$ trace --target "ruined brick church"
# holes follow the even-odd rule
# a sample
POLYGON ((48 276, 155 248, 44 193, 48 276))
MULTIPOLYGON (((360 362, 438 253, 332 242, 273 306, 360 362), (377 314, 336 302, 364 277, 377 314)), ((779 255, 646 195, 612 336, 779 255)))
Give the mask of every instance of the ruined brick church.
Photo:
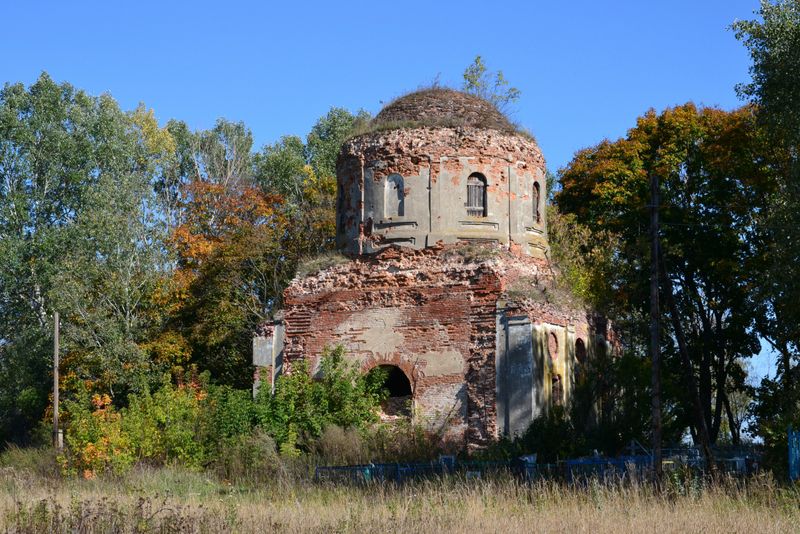
POLYGON ((366 132, 345 142, 338 157, 337 244, 348 259, 295 279, 286 290, 283 316, 254 341, 254 362, 262 388, 295 361, 305 358, 314 369, 324 348, 342 344, 349 358, 365 372, 380 365, 388 370, 387 386, 393 399, 410 399, 412 417, 419 423, 440 431, 451 442, 470 449, 480 448, 501 435, 521 433, 535 417, 556 404, 568 403, 579 370, 597 351, 608 350, 610 335, 604 322, 561 294, 553 282, 558 273, 550 262, 547 235, 545 161, 534 139, 514 127, 493 105, 477 97, 447 89, 430 89, 406 95, 387 105, 371 122, 366 132))

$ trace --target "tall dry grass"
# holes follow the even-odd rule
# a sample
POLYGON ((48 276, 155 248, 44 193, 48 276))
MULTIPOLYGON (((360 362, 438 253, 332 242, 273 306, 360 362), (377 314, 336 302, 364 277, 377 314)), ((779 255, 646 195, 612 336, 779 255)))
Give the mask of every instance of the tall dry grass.
POLYGON ((415 482, 398 487, 392 485, 352 486, 320 486, 303 477, 280 477, 260 484, 230 485, 210 474, 175 468, 137 468, 124 477, 93 480, 65 479, 34 466, 37 462, 17 453, 15 466, 6 461, 0 468, 0 531, 5 532, 333 532, 637 532, 696 532, 711 533, 800 532, 800 495, 797 490, 776 484, 768 475, 741 482, 729 478, 713 484, 678 478, 671 479, 660 494, 649 485, 630 480, 606 484, 593 480, 576 486, 544 481, 527 484, 508 477, 469 481, 456 477, 415 482))

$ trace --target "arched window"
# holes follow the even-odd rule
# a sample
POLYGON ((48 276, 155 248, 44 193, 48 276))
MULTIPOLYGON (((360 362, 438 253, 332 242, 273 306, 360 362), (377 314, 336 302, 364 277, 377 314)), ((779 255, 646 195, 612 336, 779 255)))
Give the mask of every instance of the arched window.
POLYGON ((541 223, 541 212, 540 208, 541 196, 541 187, 538 181, 534 182, 533 189, 533 211, 534 219, 537 224, 541 223))
POLYGON ((555 333, 553 332, 548 335, 548 352, 551 359, 553 361, 557 360, 558 356, 558 339, 555 333))
POLYGON ((578 338, 575 343, 575 357, 578 363, 581 365, 585 364, 587 359, 587 353, 585 344, 582 339, 578 338))
POLYGON ((385 184, 384 209, 384 215, 388 218, 397 216, 404 217, 404 201, 405 195, 404 180, 402 176, 398 174, 392 174, 387 177, 385 184))
POLYGON ((469 176, 467 183, 467 212, 468 216, 483 217, 487 216, 486 188, 487 182, 485 177, 477 172, 469 176))

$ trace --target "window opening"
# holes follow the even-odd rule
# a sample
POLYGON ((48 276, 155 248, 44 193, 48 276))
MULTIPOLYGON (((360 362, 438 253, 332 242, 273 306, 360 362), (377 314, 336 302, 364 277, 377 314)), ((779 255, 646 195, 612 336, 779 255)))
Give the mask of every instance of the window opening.
POLYGON ((482 217, 487 217, 486 200, 486 177, 476 173, 469 176, 467 183, 467 213, 469 216, 482 217))
POLYGON ((587 355, 586 349, 585 342, 580 338, 576 340, 575 347, 575 354, 577 362, 582 365, 586 363, 587 355))
POLYGON ((392 174, 387 179, 385 185, 384 212, 386 218, 398 216, 404 217, 404 202, 405 198, 404 181, 403 177, 398 174, 392 174))
POLYGON ((552 361, 557 360, 558 356, 558 341, 557 337, 555 333, 550 333, 548 337, 548 349, 549 355, 552 361))
POLYGON ((381 365, 376 368, 384 372, 385 376, 383 384, 383 388, 388 392, 388 397, 381 405, 383 411, 385 415, 390 417, 403 416, 407 417, 411 415, 411 407, 412 391, 410 382, 403 371, 399 367, 392 365, 381 365))

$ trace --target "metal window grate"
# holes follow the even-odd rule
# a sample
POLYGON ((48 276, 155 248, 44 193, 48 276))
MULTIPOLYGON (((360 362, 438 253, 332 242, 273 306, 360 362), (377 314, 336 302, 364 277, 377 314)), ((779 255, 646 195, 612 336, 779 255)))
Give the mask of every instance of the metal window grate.
POLYGON ((477 217, 486 217, 486 179, 479 175, 472 175, 468 178, 467 187, 467 215, 477 217))

